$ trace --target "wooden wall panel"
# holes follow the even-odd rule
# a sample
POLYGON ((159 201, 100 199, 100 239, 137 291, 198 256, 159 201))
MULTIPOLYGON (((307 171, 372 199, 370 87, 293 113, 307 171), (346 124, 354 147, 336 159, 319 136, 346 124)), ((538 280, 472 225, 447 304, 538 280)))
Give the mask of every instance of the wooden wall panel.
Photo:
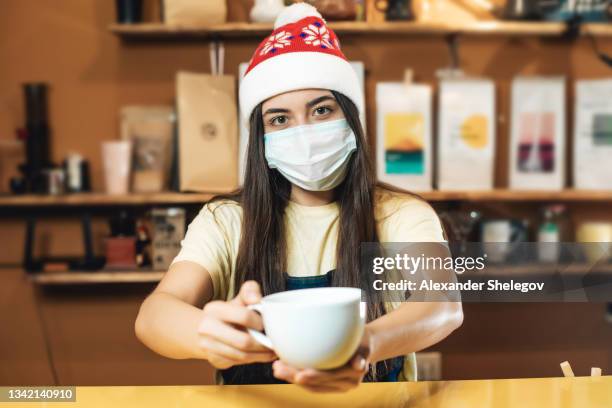
POLYGON ((17 269, 1 268, 0 274, 0 385, 54 385, 54 378, 52 368, 49 360, 45 334, 38 310, 33 289, 21 270, 17 269))
POLYGON ((446 339, 430 349, 443 352, 443 379, 512 378, 562 376, 558 363, 569 360, 577 375, 590 375, 590 367, 600 367, 606 373, 612 372, 612 321, 606 319, 606 305, 599 303, 472 303, 463 305, 465 318, 462 327, 446 339))
POLYGON ((141 343, 134 335, 134 322, 139 308, 146 295, 153 289, 153 285, 139 284, 118 285, 81 286, 49 288, 38 293, 47 326, 53 361, 60 384, 99 385, 211 384, 213 381, 212 368, 207 362, 199 360, 174 360, 157 355, 141 343))

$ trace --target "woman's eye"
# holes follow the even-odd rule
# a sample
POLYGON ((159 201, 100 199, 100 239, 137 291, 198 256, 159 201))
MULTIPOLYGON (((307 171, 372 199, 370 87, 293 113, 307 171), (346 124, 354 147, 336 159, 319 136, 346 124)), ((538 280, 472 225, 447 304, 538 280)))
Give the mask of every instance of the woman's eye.
POLYGON ((275 125, 283 125, 287 123, 287 117, 285 116, 277 116, 270 120, 270 124, 275 125))
POLYGON ((319 116, 321 115, 324 115, 330 112, 332 112, 332 109, 327 106, 321 106, 316 108, 315 107, 314 114, 319 116))

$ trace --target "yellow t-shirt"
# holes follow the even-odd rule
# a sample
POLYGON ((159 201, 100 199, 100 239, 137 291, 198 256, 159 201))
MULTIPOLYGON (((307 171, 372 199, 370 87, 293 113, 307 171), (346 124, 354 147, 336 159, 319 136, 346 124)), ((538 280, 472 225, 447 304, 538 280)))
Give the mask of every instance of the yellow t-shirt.
MULTIPOLYGON (((242 210, 238 203, 225 200, 205 205, 189 225, 185 236, 181 243, 181 250, 172 262, 191 261, 203 266, 210 274, 213 284, 214 299, 229 300, 235 295, 234 279, 235 267, 241 233, 242 210)), ((319 206, 305 206, 289 201, 285 214, 287 247, 287 273, 291 276, 303 276, 322 275, 336 267, 336 246, 339 227, 339 206, 337 202, 319 206)), ((445 240, 440 222, 433 208, 426 202, 409 194, 393 192, 378 187, 375 194, 375 215, 380 242, 441 242, 445 240)), ((417 381, 415 354, 412 353, 406 357, 400 380, 417 381)))

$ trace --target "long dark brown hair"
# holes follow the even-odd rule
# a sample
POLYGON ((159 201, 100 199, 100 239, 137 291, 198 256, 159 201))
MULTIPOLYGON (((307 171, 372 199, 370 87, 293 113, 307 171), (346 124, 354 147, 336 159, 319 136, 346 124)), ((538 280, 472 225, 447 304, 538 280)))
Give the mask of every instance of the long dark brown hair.
MULTIPOLYGON (((264 126, 261 102, 253 111, 250 117, 250 127, 244 183, 243 187, 232 194, 214 197, 211 201, 230 199, 240 203, 243 212, 241 238, 237 256, 234 286, 237 290, 245 281, 254 280, 260 284, 264 295, 285 290, 286 255, 284 214, 291 192, 291 183, 276 170, 268 167, 264 152, 264 126)), ((373 290, 371 273, 362 273, 360 262, 360 248, 362 243, 379 242, 374 209, 376 181, 369 148, 359 117, 358 109, 347 96, 331 90, 356 138, 357 149, 350 157, 345 180, 333 191, 339 206, 339 232, 337 240, 336 269, 332 277, 332 286, 360 287, 364 292, 367 303, 367 315, 368 321, 378 318, 386 312, 379 292, 373 290)))

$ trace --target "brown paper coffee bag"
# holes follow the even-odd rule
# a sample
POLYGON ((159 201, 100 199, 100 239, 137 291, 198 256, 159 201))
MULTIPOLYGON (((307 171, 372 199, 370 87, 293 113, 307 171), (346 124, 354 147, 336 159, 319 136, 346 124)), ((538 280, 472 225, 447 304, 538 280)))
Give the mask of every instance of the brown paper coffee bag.
POLYGON ((133 169, 132 192, 160 192, 168 189, 171 164, 173 153, 173 145, 172 141, 175 122, 175 115, 173 106, 126 106, 121 109, 121 139, 132 141, 133 151, 133 169))
POLYGON ((238 188, 238 144, 237 111, 235 93, 235 81, 233 76, 225 75, 214 75, 184 72, 178 72, 176 80, 179 139, 179 175, 181 191, 216 192, 228 192, 238 188))
POLYGON ((169 25, 178 26, 190 26, 192 27, 205 26, 225 23, 227 14, 226 0, 164 0, 164 22, 169 25))

